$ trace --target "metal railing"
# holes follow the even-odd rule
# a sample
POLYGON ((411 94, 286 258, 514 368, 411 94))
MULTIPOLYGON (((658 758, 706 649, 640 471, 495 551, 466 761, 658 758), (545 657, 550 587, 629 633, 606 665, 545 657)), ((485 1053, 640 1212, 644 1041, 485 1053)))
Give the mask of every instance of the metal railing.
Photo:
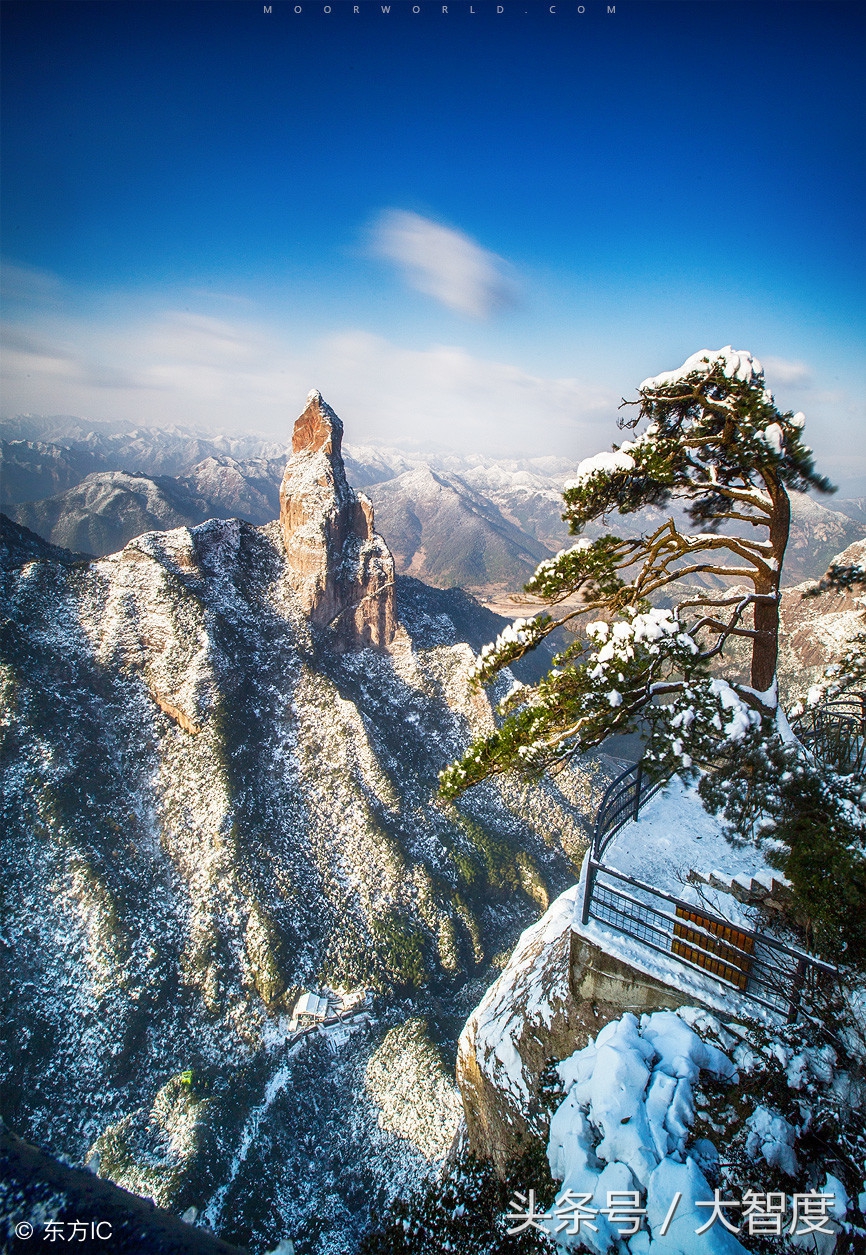
MULTIPOLYGON (((581 919, 584 926, 592 919, 712 978, 723 988, 735 990, 761 1006, 795 1022, 804 996, 815 992, 822 979, 835 973, 835 967, 752 928, 735 924, 702 905, 686 902, 605 865, 603 859, 614 835, 629 822, 638 818, 639 811, 668 781, 650 779, 640 761, 619 775, 606 790, 597 813, 591 846, 587 853, 581 919)), ((824 721, 816 722, 815 737, 823 736, 824 721)), ((863 735, 859 732, 861 755, 863 735)))
POLYGON ((796 1021, 804 994, 815 992, 822 978, 836 973, 834 967, 765 934, 732 922, 700 905, 686 902, 616 870, 597 863, 588 855, 581 921, 585 926, 591 919, 693 969, 792 1022, 796 1021))
POLYGON ((791 727, 798 739, 820 760, 842 774, 862 772, 866 766, 866 694, 852 693, 830 699, 804 712, 792 721, 791 727))
POLYGON ((641 760, 615 778, 605 791, 596 816, 592 842, 592 857, 599 861, 613 837, 627 823, 637 818, 640 808, 667 783, 667 779, 652 781, 647 773, 641 760))

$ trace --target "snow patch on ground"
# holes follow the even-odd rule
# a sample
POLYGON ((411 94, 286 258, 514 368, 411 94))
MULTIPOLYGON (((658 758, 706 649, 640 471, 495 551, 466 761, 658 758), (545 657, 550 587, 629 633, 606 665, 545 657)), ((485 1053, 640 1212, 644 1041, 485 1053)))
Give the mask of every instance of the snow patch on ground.
MULTIPOLYGON (((716 869, 730 879, 741 874, 756 879, 762 874, 773 874, 759 850, 753 847, 735 848, 726 837, 722 822, 706 811, 695 786, 686 784, 676 776, 664 789, 649 800, 641 810, 637 819, 624 826, 612 839, 604 854, 605 864, 661 890, 700 904, 696 888, 685 881, 688 871, 708 872, 716 869)), ((713 909, 719 910, 734 922, 749 922, 751 915, 729 895, 723 895, 721 901, 713 900, 713 909)), ((710 905, 706 889, 702 887, 703 904, 710 905)))
MULTIPOLYGON (((648 801, 636 820, 627 823, 612 839, 604 854, 603 864, 703 910, 708 910, 740 927, 755 928, 757 916, 755 908, 738 901, 733 895, 703 884, 691 884, 686 877, 691 870, 707 877, 713 871, 719 880, 772 883, 774 874, 755 847, 735 848, 725 836, 722 823, 706 811, 695 788, 675 777, 663 790, 648 801)), ((723 1013, 775 1021, 771 1012, 673 957, 659 953, 592 918, 584 925, 581 914, 587 870, 585 860, 578 889, 573 924, 575 931, 615 958, 683 993, 684 1000, 697 1000, 723 1013)))

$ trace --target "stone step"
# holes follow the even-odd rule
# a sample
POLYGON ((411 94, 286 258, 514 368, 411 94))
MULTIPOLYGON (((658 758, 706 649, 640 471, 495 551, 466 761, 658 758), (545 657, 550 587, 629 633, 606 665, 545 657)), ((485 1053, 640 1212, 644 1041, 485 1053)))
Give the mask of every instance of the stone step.
POLYGON ((707 871, 691 870, 687 878, 692 884, 705 884, 722 892, 729 893, 737 900, 745 904, 765 904, 771 906, 778 906, 790 897, 790 884, 781 873, 764 870, 754 875, 747 873, 731 873, 714 869, 707 871))

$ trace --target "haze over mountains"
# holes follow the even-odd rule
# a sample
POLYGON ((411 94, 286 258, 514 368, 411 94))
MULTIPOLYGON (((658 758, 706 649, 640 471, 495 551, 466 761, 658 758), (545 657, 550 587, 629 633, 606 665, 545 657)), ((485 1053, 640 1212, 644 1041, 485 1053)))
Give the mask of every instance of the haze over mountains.
MULTIPOLYGON (((136 428, 129 424, 100 424, 62 416, 49 418, 24 417, 4 422, 0 479, 0 510, 53 544, 101 556, 116 551, 141 532, 197 525, 209 518, 238 518, 262 526, 279 513, 279 487, 287 449, 257 436, 212 436, 186 428, 136 428)), ((518 592, 540 561, 570 542, 562 516, 561 487, 575 468, 566 458, 539 457, 522 461, 349 445, 344 458, 349 481, 372 497, 379 530, 391 548, 399 574, 411 574, 431 585, 497 592, 518 592)), ((866 533, 865 500, 793 496, 793 526, 786 560, 785 583, 792 584, 822 575, 830 558, 866 533)), ((640 516, 614 517, 610 528, 627 532, 644 530, 665 516, 649 510, 640 516)), ((606 530, 595 526, 588 536, 606 530)))

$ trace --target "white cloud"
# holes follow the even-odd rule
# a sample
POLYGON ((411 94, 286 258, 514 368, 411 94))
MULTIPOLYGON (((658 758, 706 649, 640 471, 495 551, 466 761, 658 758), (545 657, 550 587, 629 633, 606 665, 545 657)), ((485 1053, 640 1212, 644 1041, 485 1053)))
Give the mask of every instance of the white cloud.
POLYGON ((301 346, 273 325, 172 311, 99 327, 77 322, 11 326, 3 361, 5 413, 71 413, 98 419, 120 418, 143 424, 189 423, 212 428, 241 428, 285 439, 310 387, 318 387, 344 419, 348 440, 407 445, 431 444, 468 453, 584 456, 611 442, 618 394, 603 384, 534 375, 511 363, 478 357, 460 346, 436 345, 409 349, 359 330, 347 331, 301 346))
POLYGON ((794 361, 774 356, 762 356, 760 359, 765 372, 766 378, 770 387, 777 386, 808 386, 811 380, 811 372, 807 365, 801 361, 794 361))
POLYGON ((484 249, 467 235, 411 212, 389 209, 379 216, 372 230, 372 253, 397 265, 408 285, 452 309, 475 318, 486 318, 498 309, 514 305, 518 290, 503 259, 484 249))
MULTIPOLYGON (((425 444, 497 457, 554 455, 580 461, 622 438, 614 426, 624 381, 640 377, 624 349, 622 363, 598 370, 591 379, 533 373, 517 363, 480 356, 459 345, 421 343, 408 348, 357 328, 303 342, 275 320, 256 319, 241 313, 216 318, 208 308, 152 310, 113 313, 98 323, 83 315, 33 314, 10 322, 2 364, 4 413, 74 414, 99 420, 123 419, 146 425, 190 424, 205 428, 259 432, 286 442, 309 389, 318 386, 344 420, 349 443, 373 442, 416 447, 425 444)), ((844 386, 826 393, 813 385, 808 392, 807 430, 820 470, 846 478, 866 473, 866 458, 862 453, 862 401, 844 386)), ((766 368, 772 388, 780 377, 766 368)))
POLYGON ((204 316, 170 311, 154 316, 101 325, 69 320, 32 326, 13 326, 5 341, 13 346, 2 356, 4 412, 72 413, 99 419, 121 418, 145 424, 191 422, 213 427, 243 424, 250 428, 270 425, 286 391, 301 390, 307 373, 291 378, 285 374, 286 350, 269 329, 241 323, 233 324, 204 316))
POLYGON ((364 438, 391 444, 426 443, 466 452, 486 452, 494 456, 561 454, 579 456, 600 440, 605 446, 616 432, 613 420, 619 398, 615 390, 596 383, 587 385, 575 379, 556 379, 533 375, 510 363, 477 357, 458 346, 436 345, 422 349, 407 349, 365 332, 353 331, 331 337, 321 347, 322 374, 319 386, 353 427, 356 422, 364 438))

